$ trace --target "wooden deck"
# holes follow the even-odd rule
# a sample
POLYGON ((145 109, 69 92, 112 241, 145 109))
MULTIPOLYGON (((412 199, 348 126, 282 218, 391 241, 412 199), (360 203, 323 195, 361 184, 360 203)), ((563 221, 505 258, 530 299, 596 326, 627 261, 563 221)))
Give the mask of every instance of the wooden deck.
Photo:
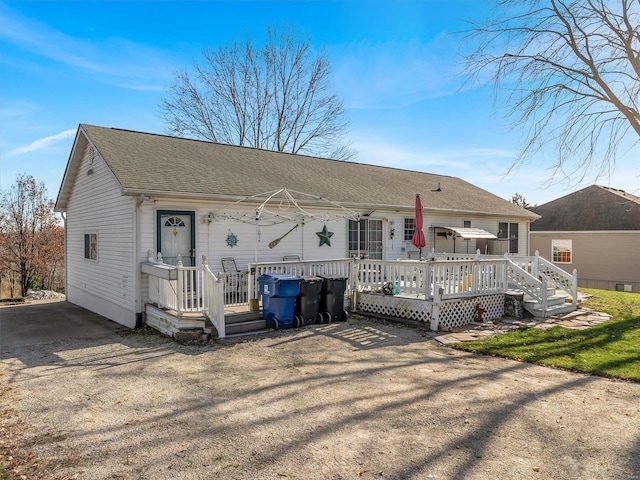
MULTIPOLYGON (((540 257, 482 257, 479 253, 461 258, 426 261, 389 261, 362 259, 282 262, 251 265, 253 274, 243 273, 237 274, 244 284, 240 290, 236 286, 229 293, 230 283, 223 277, 216 277, 207 267, 206 263, 201 267, 177 267, 177 273, 169 272, 170 277, 152 276, 150 280, 150 302, 158 305, 147 312, 148 323, 170 335, 177 330, 199 328, 200 322, 211 322, 223 338, 228 333, 250 328, 265 330, 258 299, 259 291, 257 278, 263 273, 286 273, 299 276, 336 276, 345 281, 345 309, 427 323, 431 329, 460 327, 480 318, 486 322, 504 316, 506 292, 515 288, 523 292, 525 307, 535 316, 545 317, 553 313, 572 311, 577 307, 577 272, 570 275, 540 257), (233 295, 238 291, 243 293, 240 297, 233 295)), ((148 268, 149 276, 158 269, 148 268)), ((162 269, 163 276, 169 275, 162 269)))

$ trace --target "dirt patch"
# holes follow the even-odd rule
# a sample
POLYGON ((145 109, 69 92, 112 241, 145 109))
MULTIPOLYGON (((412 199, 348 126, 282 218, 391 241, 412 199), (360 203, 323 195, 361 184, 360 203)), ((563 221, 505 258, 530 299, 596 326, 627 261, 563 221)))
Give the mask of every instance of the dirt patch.
POLYGON ((640 478, 640 385, 594 377, 457 351, 433 341, 423 329, 357 317, 347 322, 274 332, 252 341, 223 341, 202 345, 177 343, 147 330, 3 350, 0 366, 0 422, 4 463, 12 478, 76 479, 338 479, 361 478, 511 479, 640 478))

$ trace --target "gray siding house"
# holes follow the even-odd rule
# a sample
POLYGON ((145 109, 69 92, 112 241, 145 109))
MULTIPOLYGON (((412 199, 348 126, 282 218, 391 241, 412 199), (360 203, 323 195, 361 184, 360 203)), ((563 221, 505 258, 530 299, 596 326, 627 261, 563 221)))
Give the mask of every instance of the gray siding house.
POLYGON ((548 259, 567 272, 577 269, 580 273, 578 283, 580 287, 640 292, 640 197, 609 187, 594 185, 531 209, 542 217, 531 225, 531 249, 548 259))
POLYGON ((529 255, 529 224, 539 216, 458 178, 357 163, 302 156, 161 135, 81 124, 77 132, 54 209, 64 214, 66 242, 67 300, 130 327, 141 324, 149 296, 149 282, 140 265, 160 253, 165 264, 201 265, 203 254, 213 272, 223 272, 223 259, 232 257, 239 270, 246 270, 249 263, 281 261, 290 255, 304 261, 351 258, 356 255, 371 259, 390 260, 417 258, 418 251, 412 244, 416 193, 422 196, 426 245, 423 256, 430 252, 475 253, 529 255), (269 209, 271 222, 256 220, 269 209), (304 210, 304 218, 295 215, 304 210))

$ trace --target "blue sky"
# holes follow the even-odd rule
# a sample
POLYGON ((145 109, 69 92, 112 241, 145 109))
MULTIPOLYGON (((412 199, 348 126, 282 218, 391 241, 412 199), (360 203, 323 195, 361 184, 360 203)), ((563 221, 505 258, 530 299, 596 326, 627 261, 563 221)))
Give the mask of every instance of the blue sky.
MULTIPOLYGON (((487 13, 487 2, 476 0, 371 1, 304 1, 136 2, 77 1, 0 2, 0 173, 2 189, 12 184, 19 173, 27 173, 46 183, 50 197, 56 197, 79 122, 163 134, 166 129, 158 114, 158 105, 176 69, 188 68, 205 50, 248 36, 261 39, 266 26, 292 25, 309 36, 314 47, 326 49, 332 68, 334 89, 345 105, 350 124, 348 140, 359 152, 358 162, 363 162, 459 177, 506 199, 519 192, 532 204, 542 204, 592 183, 592 178, 580 185, 557 184, 543 189, 548 173, 544 152, 508 178, 504 175, 517 153, 521 137, 494 108, 490 87, 466 88, 458 63, 460 52, 471 48, 455 33, 467 28, 465 21, 479 19, 487 13)), ((640 195, 640 153, 629 151, 618 159, 614 175, 596 182, 640 195)))

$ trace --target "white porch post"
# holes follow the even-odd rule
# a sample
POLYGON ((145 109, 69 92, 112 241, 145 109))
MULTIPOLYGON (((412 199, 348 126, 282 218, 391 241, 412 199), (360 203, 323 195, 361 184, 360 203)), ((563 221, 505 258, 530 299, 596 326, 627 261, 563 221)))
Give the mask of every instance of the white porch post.
POLYGON ((432 294, 436 293, 431 291, 432 277, 432 270, 431 261, 427 261, 424 265, 425 265, 424 278, 424 290, 425 300, 432 297, 432 294))
POLYGON ((547 309, 547 280, 545 275, 542 275, 541 294, 541 312, 543 317, 546 317, 547 309))
POLYGON ((182 259, 181 255, 178 255, 176 265, 178 273, 177 276, 177 313, 178 315, 182 314, 183 298, 183 293, 184 283, 182 267, 183 267, 182 259))
POLYGON ((434 285, 433 307, 432 312, 430 324, 431 331, 438 331, 441 304, 444 291, 443 287, 439 285, 434 285))
POLYGON ((532 271, 531 273, 534 277, 538 278, 539 272, 539 252, 537 249, 535 252, 534 259, 532 267, 532 271))
POLYGON ((577 305, 578 303, 578 282, 577 269, 574 269, 572 273, 572 297, 573 305, 577 305))

